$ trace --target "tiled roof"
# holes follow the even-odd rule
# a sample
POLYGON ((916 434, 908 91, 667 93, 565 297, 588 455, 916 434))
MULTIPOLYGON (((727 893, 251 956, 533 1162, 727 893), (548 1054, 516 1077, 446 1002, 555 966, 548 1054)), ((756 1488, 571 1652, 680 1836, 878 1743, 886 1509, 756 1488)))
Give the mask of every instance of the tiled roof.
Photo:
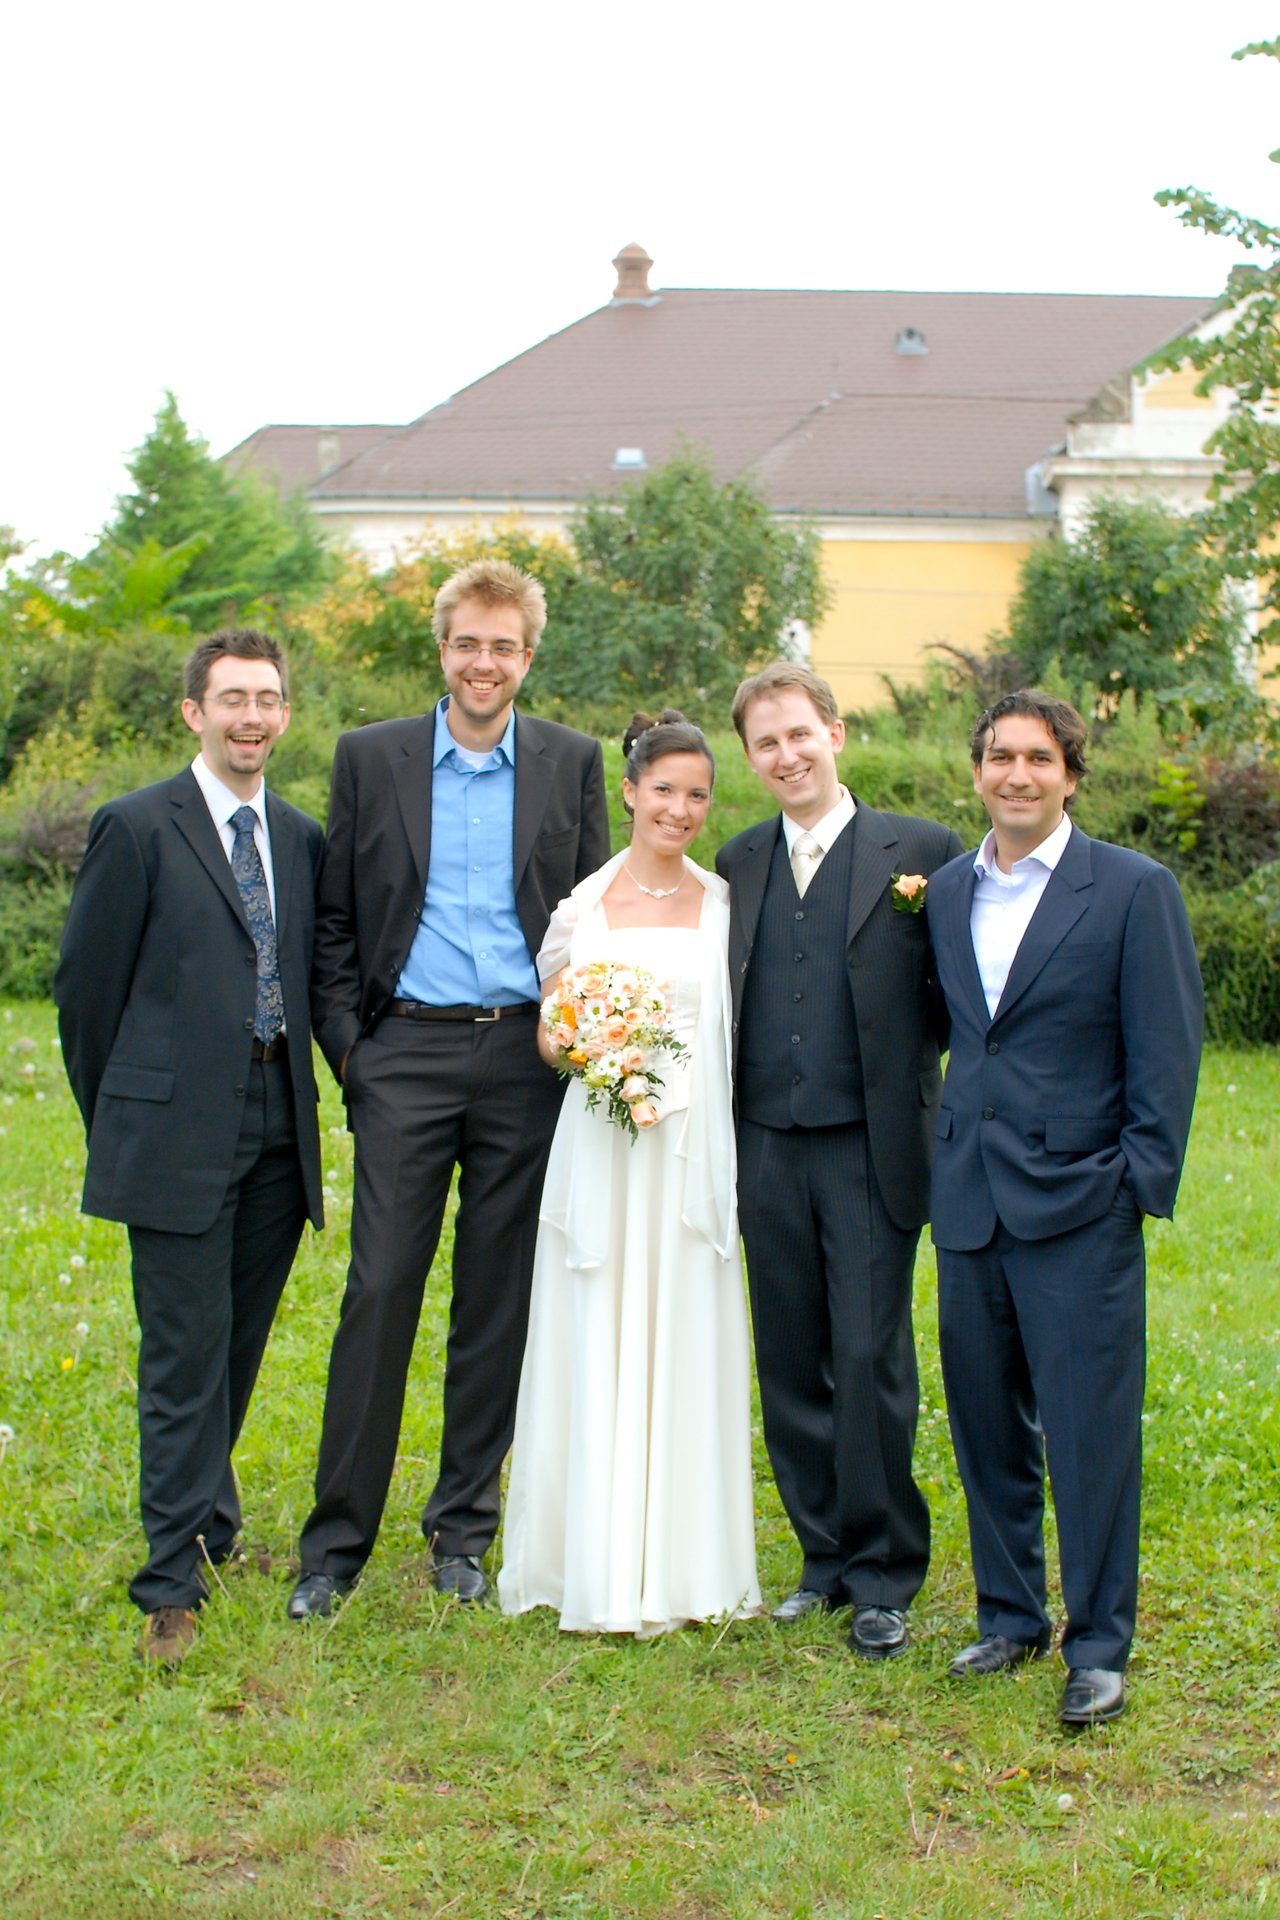
MULTIPOLYGON (((671 455, 682 438, 707 451, 721 479, 751 469, 775 508, 824 515, 1020 516, 1026 512, 1025 471, 1065 439, 1067 423, 1109 379, 1203 317, 1213 303, 1203 298, 958 293, 775 291, 674 289, 648 301, 614 302, 543 341, 400 430, 340 429, 378 437, 343 464, 310 487, 313 499, 574 499, 621 483, 613 464, 618 448, 641 448, 651 470, 671 455), (898 352, 898 335, 907 328, 922 336, 927 352, 898 352)), ((266 436, 317 430, 270 428, 266 436)))
POLYGON ((235 472, 251 466, 275 482, 282 492, 304 491, 334 468, 374 447, 379 441, 398 430, 395 426, 370 424, 314 425, 264 425, 221 457, 235 472))

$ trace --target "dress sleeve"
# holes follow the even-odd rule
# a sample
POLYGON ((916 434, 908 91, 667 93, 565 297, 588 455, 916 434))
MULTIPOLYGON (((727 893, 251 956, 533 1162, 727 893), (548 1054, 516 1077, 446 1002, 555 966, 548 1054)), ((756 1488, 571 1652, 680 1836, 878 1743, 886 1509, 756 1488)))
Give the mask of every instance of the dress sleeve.
POLYGON ((561 900, 551 917, 543 943, 537 955, 535 964, 540 985, 559 974, 569 963, 572 938, 579 922, 580 912, 579 902, 572 894, 561 900))

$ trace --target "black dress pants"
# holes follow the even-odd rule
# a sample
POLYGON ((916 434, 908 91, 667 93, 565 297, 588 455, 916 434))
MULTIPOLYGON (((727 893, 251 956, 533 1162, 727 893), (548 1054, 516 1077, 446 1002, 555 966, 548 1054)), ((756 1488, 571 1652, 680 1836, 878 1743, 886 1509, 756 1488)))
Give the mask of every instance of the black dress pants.
POLYGON ((540 1194, 563 1087, 536 1052, 534 1019, 516 1017, 493 1022, 417 1022, 390 1017, 356 1045, 347 1063, 345 1090, 356 1143, 350 1267, 330 1364, 313 1509, 300 1539, 303 1571, 353 1578, 373 1550, 394 1468, 407 1378, 428 1273, 435 1254, 454 1166, 459 1169, 439 1474, 421 1524, 441 1553, 482 1555, 497 1532, 500 1470, 511 1443, 527 1323, 540 1194))
POLYGON ((287 1059, 251 1064, 240 1137, 225 1200, 211 1228, 189 1235, 130 1226, 134 1299, 140 1330, 138 1389, 141 1514, 150 1557, 130 1584, 130 1596, 145 1613, 168 1604, 195 1608, 208 1594, 204 1553, 216 1564, 230 1551, 240 1524, 239 1501, 230 1457, 245 1416, 274 1316, 307 1217, 287 1059))
POLYGON ((739 1126, 739 1214, 747 1264, 765 1437, 779 1492, 805 1556, 801 1584, 842 1603, 907 1608, 928 1571, 930 1533, 928 1508, 911 1474, 918 1410, 918 1381, 911 1315, 913 1265, 918 1235, 894 1226, 878 1192, 863 1124, 777 1130, 742 1121, 739 1126))

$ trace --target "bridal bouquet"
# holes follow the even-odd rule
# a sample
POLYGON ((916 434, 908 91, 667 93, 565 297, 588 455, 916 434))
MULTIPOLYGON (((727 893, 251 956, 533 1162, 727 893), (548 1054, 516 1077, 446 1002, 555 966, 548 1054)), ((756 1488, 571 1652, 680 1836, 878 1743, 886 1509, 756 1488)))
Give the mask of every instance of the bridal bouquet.
POLYGON ((663 1052, 674 1059, 688 1050, 669 1030, 670 1010, 664 988, 647 969, 603 960, 566 971, 540 1008, 552 1045, 560 1054, 559 1072, 583 1081, 591 1109, 606 1100, 609 1120, 637 1139, 639 1130, 655 1126, 659 1117, 650 1096, 663 1082, 652 1062, 663 1052))

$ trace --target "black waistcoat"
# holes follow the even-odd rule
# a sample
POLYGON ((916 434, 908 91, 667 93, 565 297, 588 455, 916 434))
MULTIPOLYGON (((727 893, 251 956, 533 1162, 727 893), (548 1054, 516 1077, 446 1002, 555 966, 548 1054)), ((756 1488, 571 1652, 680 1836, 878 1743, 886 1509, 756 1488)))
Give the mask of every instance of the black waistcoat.
POLYGON ((818 866, 802 901, 797 893, 783 832, 779 831, 751 954, 740 1017, 737 1089, 739 1116, 756 1124, 782 1129, 847 1123, 865 1118, 862 1065, 847 965, 847 922, 856 816, 818 866))

